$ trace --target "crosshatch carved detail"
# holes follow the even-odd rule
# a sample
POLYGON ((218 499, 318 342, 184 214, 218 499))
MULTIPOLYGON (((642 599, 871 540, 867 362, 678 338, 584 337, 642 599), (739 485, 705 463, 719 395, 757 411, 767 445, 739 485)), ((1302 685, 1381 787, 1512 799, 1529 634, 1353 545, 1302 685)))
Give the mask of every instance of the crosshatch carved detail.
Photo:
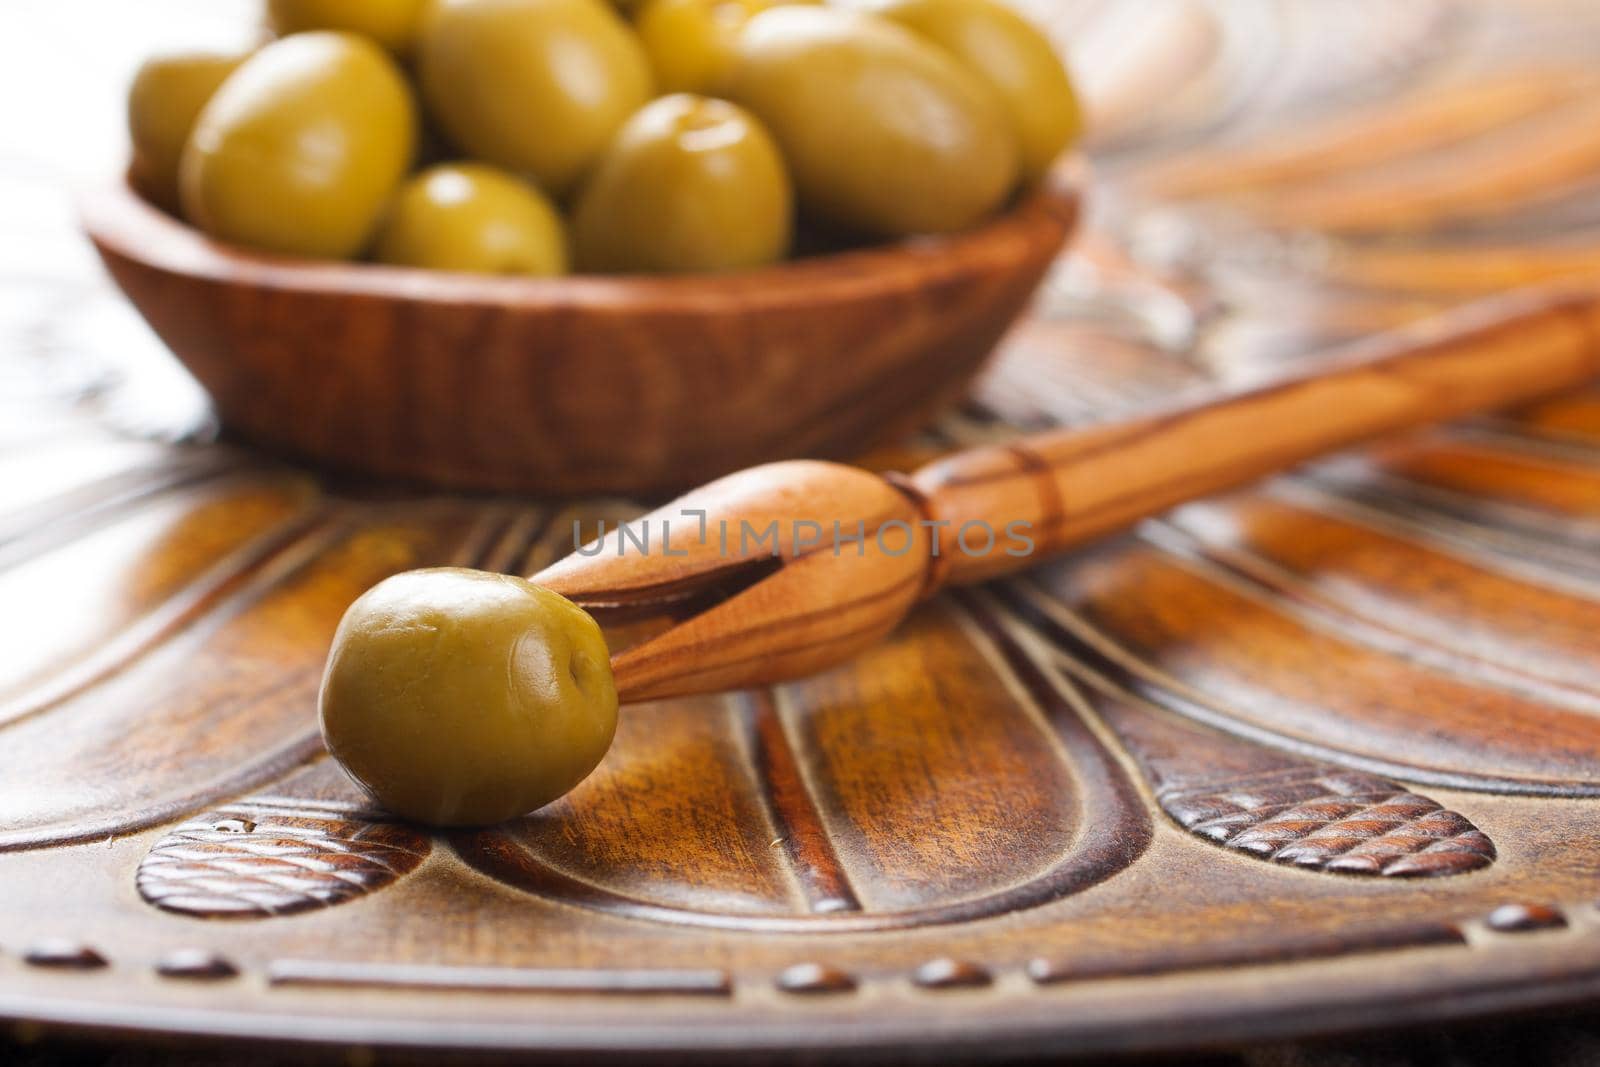
POLYGON ((1016 584, 1000 595, 1021 622, 1055 642, 1058 665, 1081 681, 1098 714, 1140 767, 1160 807, 1179 825, 1202 838, 1264 860, 1333 873, 1395 877, 1436 877, 1460 874, 1490 865, 1498 855, 1494 843, 1467 818, 1384 777, 1303 758, 1190 722, 1153 703, 1131 695, 1072 654, 1086 648, 1038 606, 1038 599, 1016 584))
POLYGON ((158 841, 138 868, 137 887, 144 900, 165 910, 209 918, 262 918, 330 907, 381 889, 414 869, 431 850, 431 838, 417 829, 381 818, 306 808, 279 808, 243 802, 179 826, 158 841))
POLYGON ((1492 841, 1466 818, 1379 776, 1310 766, 1290 773, 1192 790, 1169 788, 1157 794, 1163 809, 1184 828, 1226 847, 1276 862, 1333 872, 1401 877, 1432 877, 1462 873, 1490 865, 1497 855, 1492 841))

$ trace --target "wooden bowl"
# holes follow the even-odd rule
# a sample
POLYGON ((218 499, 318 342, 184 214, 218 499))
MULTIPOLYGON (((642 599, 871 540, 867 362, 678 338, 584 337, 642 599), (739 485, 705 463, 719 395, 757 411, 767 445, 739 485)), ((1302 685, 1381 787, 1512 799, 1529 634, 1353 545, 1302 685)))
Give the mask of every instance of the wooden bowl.
POLYGON ((225 425, 246 441, 329 468, 458 488, 564 494, 614 492, 650 494, 692 486, 742 466, 789 457, 845 458, 917 428, 956 398, 1024 307, 1075 225, 1079 197, 1063 184, 1030 195, 1001 216, 970 232, 803 259, 756 271, 720 276, 512 279, 284 258, 224 246, 150 205, 124 184, 93 195, 84 205, 85 228, 117 283, 210 394, 225 425))

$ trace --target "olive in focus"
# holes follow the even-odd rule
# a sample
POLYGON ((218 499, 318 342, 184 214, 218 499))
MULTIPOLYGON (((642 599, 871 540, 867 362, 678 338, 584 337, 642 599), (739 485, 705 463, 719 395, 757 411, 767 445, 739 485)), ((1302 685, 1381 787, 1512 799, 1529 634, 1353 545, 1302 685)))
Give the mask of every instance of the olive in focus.
POLYGON ((783 6, 755 15, 741 35, 727 96, 753 111, 771 130, 788 163, 802 208, 828 221, 880 236, 946 232, 968 227, 995 211, 1015 186, 1019 171, 1018 144, 996 93, 937 46, 893 22, 865 12, 806 6, 783 6))
POLYGON ((425 17, 418 40, 417 61, 424 100, 448 137, 470 156, 534 178, 551 195, 564 196, 592 166, 625 120, 652 97, 653 79, 642 45, 614 9, 600 0, 437 0, 425 17))
POLYGON ((338 30, 367 36, 397 55, 406 55, 411 51, 422 15, 429 0, 267 0, 268 24, 277 33, 283 35, 314 30, 338 30))
POLYGON ((1077 96, 1060 55, 1046 36, 1029 20, 999 0, 865 0, 867 9, 896 21, 948 51, 958 62, 997 91, 1020 141, 1022 180, 1032 182, 1043 176, 1060 154, 1082 134, 1083 120, 1077 96))
POLYGON ((179 169, 184 147, 204 106, 228 76, 245 61, 245 54, 195 52, 154 57, 142 63, 130 87, 127 116, 132 152, 130 178, 141 194, 171 212, 179 209, 179 169))
POLYGON ((568 600, 520 578, 455 568, 410 571, 382 581, 350 606, 337 629, 320 692, 322 734, 332 755, 386 810, 438 827, 488 825, 535 810, 569 792, 599 764, 611 743, 616 728, 618 701, 604 639, 594 619, 568 600))
POLYGON ((792 229, 792 193, 781 155, 769 134, 750 113, 728 102, 683 93, 658 99, 638 112, 623 128, 578 198, 573 225, 575 256, 581 269, 604 272, 669 272, 720 271, 764 265, 782 259, 789 247, 792 229))
POLYGON ((265 46, 232 74, 203 108, 184 154, 179 178, 185 216, 210 235, 223 240, 278 253, 327 258, 350 258, 362 251, 412 159, 416 138, 416 112, 403 76, 389 55, 366 38, 344 33, 316 32, 292 35, 265 46))
POLYGON ((388 264, 447 271, 513 275, 555 276, 567 273, 568 259, 563 223, 554 207, 537 189, 514 175, 484 164, 439 164, 410 179, 401 189, 380 228, 374 249, 375 259, 388 264))

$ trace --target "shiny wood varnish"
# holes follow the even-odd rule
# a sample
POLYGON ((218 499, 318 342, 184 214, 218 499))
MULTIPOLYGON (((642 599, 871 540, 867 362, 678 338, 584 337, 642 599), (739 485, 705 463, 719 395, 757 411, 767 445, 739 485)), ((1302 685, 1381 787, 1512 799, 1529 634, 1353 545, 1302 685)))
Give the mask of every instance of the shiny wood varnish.
MULTIPOLYGON (((43 214, 0 219, 19 297, 0 306, 0 883, 0 1017, 24 1021, 22 1033, 187 1034, 220 1063, 262 1039, 362 1046, 485 1046, 596 1062, 925 1059, 1201 1049, 1394 1024, 1460 1022, 1600 997, 1600 648, 1600 388, 1574 387, 1525 407, 1396 435, 1177 507, 1025 572, 934 596, 845 665, 794 681, 630 705, 603 767, 558 805, 501 827, 439 836, 385 819, 320 752, 313 709, 322 655, 349 598, 392 571, 444 562, 536 574, 572 550, 574 535, 644 510, 629 500, 403 493, 298 470, 237 446, 133 439, 118 427, 171 429, 150 392, 137 319, 112 289, 45 243, 43 214)), ((1576 178, 1596 130, 1586 94, 1600 17, 1588 0, 1517 4, 1448 0, 1143 5, 1132 19, 1095 0, 1039 3, 1077 53, 1091 116, 1095 214, 1043 303, 1013 331, 969 403, 860 465, 900 471, 1043 432, 1104 434, 1293 372, 1310 358, 1514 287, 1595 280, 1595 167, 1576 178)), ((50 166, 18 172, 0 172, 51 203, 50 166)), ((72 47, 88 56, 109 36, 72 23, 72 47)), ((77 82, 99 69, 36 50, 77 82)), ((1514 374, 1524 353, 1514 338, 1494 366, 1514 374)), ((80 2, 59 0, 21 15, 41 19, 80 2)))
POLYGON ((83 206, 86 229, 116 282, 209 393, 226 426, 252 443, 339 471, 451 487, 551 494, 656 493, 687 488, 738 467, 795 456, 843 458, 914 431, 956 400, 1022 310, 1077 223, 1079 188, 1065 176, 967 233, 806 258, 760 270, 718 276, 501 278, 273 257, 214 242, 119 186, 89 196, 83 206))

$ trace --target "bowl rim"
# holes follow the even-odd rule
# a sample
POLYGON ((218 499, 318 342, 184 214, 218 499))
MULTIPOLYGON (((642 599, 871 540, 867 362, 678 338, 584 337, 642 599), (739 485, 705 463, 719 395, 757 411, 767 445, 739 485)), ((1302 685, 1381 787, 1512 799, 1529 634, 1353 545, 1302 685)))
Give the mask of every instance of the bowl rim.
POLYGON ((1042 184, 1015 197, 1003 212, 971 228, 951 234, 920 236, 854 249, 805 257, 759 268, 716 274, 577 274, 552 278, 492 276, 359 262, 309 259, 250 250, 216 240, 145 199, 126 178, 90 190, 79 197, 79 222, 96 247, 166 273, 273 290, 359 295, 406 301, 489 304, 531 309, 579 305, 718 309, 730 305, 800 304, 914 287, 1009 264, 1035 240, 1040 216, 1071 230, 1081 211, 1083 167, 1059 167, 1042 184))

